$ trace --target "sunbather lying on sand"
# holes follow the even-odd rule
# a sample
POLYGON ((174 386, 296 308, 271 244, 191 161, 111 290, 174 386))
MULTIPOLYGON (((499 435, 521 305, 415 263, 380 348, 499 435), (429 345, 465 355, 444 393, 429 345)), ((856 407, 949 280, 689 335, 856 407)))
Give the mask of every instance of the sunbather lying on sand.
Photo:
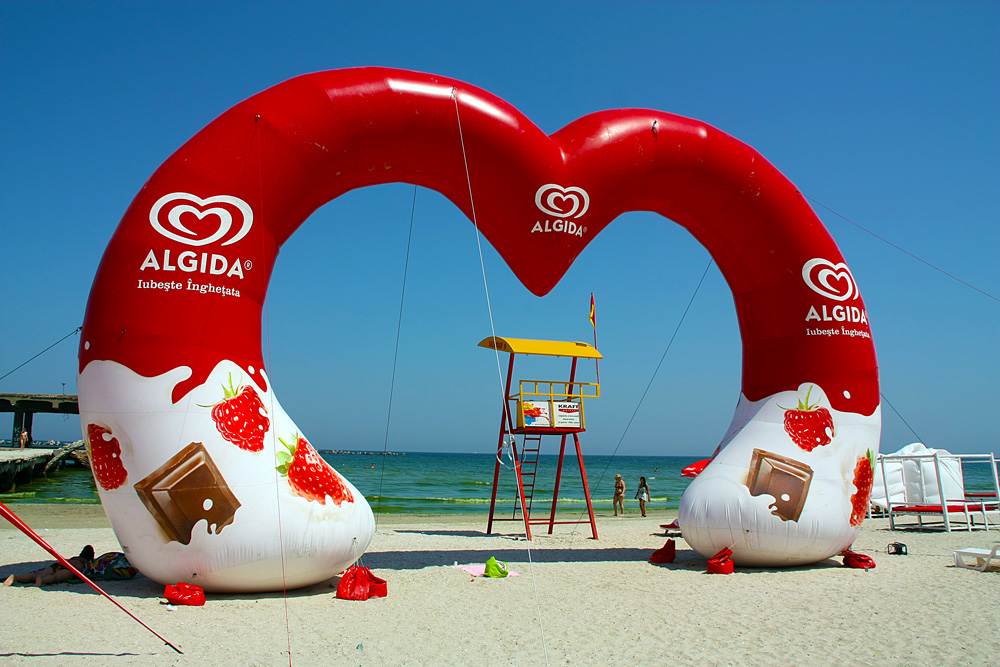
MULTIPOLYGON (((67 560, 81 572, 92 580, 119 580, 133 578, 138 572, 128 561, 122 552, 110 552, 95 558, 93 546, 87 545, 78 555, 67 560)), ((3 582, 6 587, 17 583, 32 582, 36 585, 44 585, 69 581, 79 581, 73 572, 57 561, 44 568, 19 575, 11 575, 3 582)))

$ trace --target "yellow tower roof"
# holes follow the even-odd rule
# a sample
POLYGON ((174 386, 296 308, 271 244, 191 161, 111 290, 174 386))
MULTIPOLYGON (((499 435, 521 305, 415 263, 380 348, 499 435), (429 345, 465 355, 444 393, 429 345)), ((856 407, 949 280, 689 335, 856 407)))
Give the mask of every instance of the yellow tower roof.
POLYGON ((504 352, 516 354, 527 354, 562 357, 587 358, 599 359, 603 358, 596 348, 584 342, 553 341, 490 336, 482 340, 477 346, 489 349, 494 349, 504 352))

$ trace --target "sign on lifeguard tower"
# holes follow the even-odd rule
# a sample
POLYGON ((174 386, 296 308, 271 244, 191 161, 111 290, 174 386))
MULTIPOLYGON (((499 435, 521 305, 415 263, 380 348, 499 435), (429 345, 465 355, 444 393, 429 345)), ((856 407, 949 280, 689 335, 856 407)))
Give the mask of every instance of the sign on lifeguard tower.
POLYGON ((527 538, 531 539, 530 524, 548 524, 550 535, 555 524, 591 523, 594 539, 598 538, 579 437, 586 427, 584 405, 585 399, 600 397, 600 384, 576 381, 577 363, 580 358, 598 360, 602 358, 596 348, 586 343, 524 339, 490 336, 479 342, 480 347, 509 353, 509 359, 493 483, 493 488, 487 533, 491 534, 494 521, 523 521, 527 538), (574 441, 589 519, 555 521, 556 511, 567 439, 571 434, 574 441), (544 519, 530 519, 541 442, 544 436, 560 436, 558 461, 549 516, 544 519), (514 357, 519 354, 570 358, 572 362, 568 380, 519 380, 516 394, 512 392, 514 357), (510 445, 517 482, 517 494, 512 517, 495 517, 501 459, 505 443, 510 445), (520 447, 516 436, 521 436, 520 447))
POLYGON ((579 399, 562 401, 548 400, 531 400, 526 399, 518 401, 517 420, 518 429, 531 428, 550 428, 548 427, 583 429, 582 403, 579 399))

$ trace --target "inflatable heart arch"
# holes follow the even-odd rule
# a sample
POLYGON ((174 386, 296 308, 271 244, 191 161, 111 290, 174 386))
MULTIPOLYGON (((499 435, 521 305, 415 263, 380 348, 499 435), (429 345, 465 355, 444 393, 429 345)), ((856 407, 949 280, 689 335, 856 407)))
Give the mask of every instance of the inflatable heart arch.
POLYGON ((838 553, 853 541, 870 488, 870 458, 877 449, 880 424, 877 366, 866 310, 853 277, 836 245, 796 188, 753 149, 704 123, 657 111, 629 109, 588 114, 548 137, 512 106, 489 93, 450 78, 383 68, 362 68, 306 74, 262 92, 226 111, 165 161, 133 200, 107 247, 93 284, 81 339, 79 385, 81 419, 103 505, 132 564, 160 583, 184 581, 215 591, 277 590, 328 579, 361 556, 374 534, 373 513, 360 492, 327 464, 281 406, 266 374, 261 349, 261 313, 271 272, 280 246, 316 208, 352 189, 388 182, 414 183, 441 192, 470 217, 527 288, 541 297, 553 288, 587 244, 618 215, 631 210, 655 211, 685 227, 708 249, 732 289, 743 341, 743 389, 732 425, 716 456, 681 498, 680 525, 688 542, 706 556, 728 547, 738 563, 778 565, 816 561, 838 553))

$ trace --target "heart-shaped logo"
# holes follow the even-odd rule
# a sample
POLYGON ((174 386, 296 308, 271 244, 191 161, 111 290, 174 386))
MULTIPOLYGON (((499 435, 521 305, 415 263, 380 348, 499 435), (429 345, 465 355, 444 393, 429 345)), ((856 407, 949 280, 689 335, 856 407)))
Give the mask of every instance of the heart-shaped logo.
POLYGON ((802 270, 803 279, 808 287, 824 297, 837 301, 844 301, 858 298, 859 294, 855 281, 850 271, 845 263, 834 264, 828 260, 820 258, 813 258, 804 264, 802 270))
POLYGON ((240 198, 227 195, 220 195, 202 199, 186 192, 174 192, 160 198, 150 210, 149 219, 154 229, 165 237, 189 246, 204 246, 229 236, 221 245, 226 246, 239 241, 247 234, 253 224, 253 212, 249 205, 240 198), (234 216, 240 221, 232 236, 234 216))
POLYGON ((536 194, 535 201, 537 206, 542 212, 557 218, 580 218, 586 213, 589 207, 589 196, 584 189, 576 187, 570 187, 564 188, 556 184, 546 184, 539 188, 536 194))

